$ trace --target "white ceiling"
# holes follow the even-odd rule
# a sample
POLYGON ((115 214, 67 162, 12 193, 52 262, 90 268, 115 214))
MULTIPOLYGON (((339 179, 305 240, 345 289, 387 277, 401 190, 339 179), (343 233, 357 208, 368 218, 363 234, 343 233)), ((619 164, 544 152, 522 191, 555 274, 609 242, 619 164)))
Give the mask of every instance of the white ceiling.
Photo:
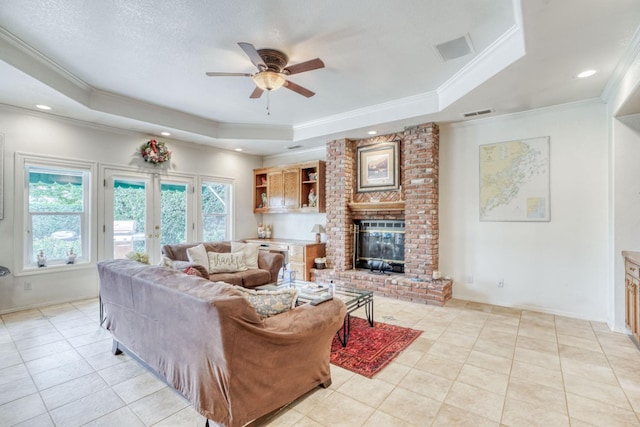
POLYGON ((314 147, 336 137, 364 138, 371 128, 383 134, 428 121, 444 122, 461 121, 465 112, 493 108, 493 116, 603 96, 606 84, 616 78, 616 69, 630 49, 640 23, 640 3, 636 0, 355 0, 272 0, 268 1, 242 0, 165 0, 125 1, 5 0, 0 3, 0 103, 31 109, 42 103, 53 106, 52 114, 156 135, 167 129, 175 138, 228 149, 243 148, 247 153, 265 155, 283 152, 286 146, 314 147), (285 52, 293 65, 319 56, 327 67, 292 76, 290 80, 317 93, 310 99, 283 88, 259 99, 248 99, 255 86, 248 77, 205 77, 205 71, 253 73, 257 71, 237 43, 250 42, 257 48, 273 48, 285 52), (434 46, 459 37, 468 37, 474 50, 469 54, 445 63, 434 46), (575 79, 575 73, 594 67, 600 72, 590 79, 575 79))

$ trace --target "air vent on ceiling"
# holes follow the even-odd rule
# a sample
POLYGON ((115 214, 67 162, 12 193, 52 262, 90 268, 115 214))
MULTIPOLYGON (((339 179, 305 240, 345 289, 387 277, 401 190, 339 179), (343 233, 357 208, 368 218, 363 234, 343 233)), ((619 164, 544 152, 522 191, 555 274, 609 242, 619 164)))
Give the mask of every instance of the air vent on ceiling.
POLYGON ((301 148, 303 146, 301 145, 293 145, 285 147, 290 150, 295 149, 301 148))
POLYGON ((463 116, 465 118, 478 116, 488 114, 494 111, 491 109, 483 109, 485 110, 480 110, 472 112, 464 113, 463 116))
POLYGON ((469 34, 457 38, 437 45, 435 45, 435 49, 444 62, 462 57, 474 52, 473 46, 469 34))

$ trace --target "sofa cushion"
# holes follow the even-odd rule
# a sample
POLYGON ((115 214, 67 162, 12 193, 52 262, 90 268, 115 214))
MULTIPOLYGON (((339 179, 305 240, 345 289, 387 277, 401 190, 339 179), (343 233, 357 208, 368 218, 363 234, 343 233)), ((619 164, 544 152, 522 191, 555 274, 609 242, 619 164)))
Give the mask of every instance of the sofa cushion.
POLYGON ((212 273, 238 272, 247 270, 244 253, 241 252, 237 253, 226 253, 208 252, 209 268, 209 272, 212 273))
POLYGON ((258 314, 264 318, 288 311, 295 307, 298 294, 298 288, 287 288, 279 290, 259 290, 247 289, 240 287, 236 287, 255 309, 258 314))
POLYGON ((252 288, 270 283, 270 275, 268 271, 259 269, 248 269, 242 272, 226 273, 216 273, 207 275, 206 278, 212 281, 221 281, 230 284, 240 286, 247 288, 252 288))
POLYGON ((200 265, 209 270, 209 265, 210 263, 204 244, 200 244, 195 246, 187 248, 186 250, 189 261, 194 264, 200 265))
POLYGON ((260 245, 253 243, 231 242, 231 252, 234 253, 240 252, 244 253, 246 265, 248 269, 258 269, 258 258, 260 247, 260 245))
POLYGON ((238 273, 242 278, 242 286, 246 288, 252 288, 270 283, 272 282, 270 273, 266 270, 258 269, 246 270, 248 271, 238 273))

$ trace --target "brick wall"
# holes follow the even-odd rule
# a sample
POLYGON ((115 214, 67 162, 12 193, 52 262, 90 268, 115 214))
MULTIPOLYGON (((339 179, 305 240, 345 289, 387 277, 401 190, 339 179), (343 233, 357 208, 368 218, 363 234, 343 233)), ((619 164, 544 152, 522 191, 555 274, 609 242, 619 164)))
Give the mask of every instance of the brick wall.
POLYGON ((327 225, 326 229, 328 269, 315 271, 315 279, 319 281, 332 281, 339 285, 370 289, 384 295, 407 300, 443 305, 451 298, 452 284, 450 280, 431 280, 433 270, 438 270, 438 204, 439 128, 434 122, 408 128, 404 132, 356 141, 344 139, 331 141, 327 144, 326 183, 327 225), (386 276, 372 274, 365 270, 353 270, 353 219, 378 219, 388 219, 405 220, 405 274, 386 276), (363 193, 356 193, 356 147, 390 141, 400 141, 400 181, 402 185, 401 190, 363 193), (405 211, 366 211, 350 212, 349 202, 365 203, 373 199, 384 201, 405 201, 405 211))
POLYGON ((338 270, 352 269, 353 237, 352 227, 353 219, 348 205, 355 187, 355 146, 353 141, 342 139, 329 142, 327 146, 326 181, 325 188, 326 212, 326 237, 327 241, 326 249, 329 265, 338 270))

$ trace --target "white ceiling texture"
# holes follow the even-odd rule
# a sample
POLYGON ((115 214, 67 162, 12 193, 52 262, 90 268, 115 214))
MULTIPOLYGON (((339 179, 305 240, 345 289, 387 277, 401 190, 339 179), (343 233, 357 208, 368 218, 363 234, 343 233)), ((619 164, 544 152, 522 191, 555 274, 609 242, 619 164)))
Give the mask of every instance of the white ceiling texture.
POLYGON ((310 149, 338 137, 366 138, 369 129, 388 134, 425 121, 454 122, 465 120, 464 113, 490 109, 486 117, 604 96, 638 38, 640 2, 636 0, 264 0, 3 0, 0 4, 0 103, 35 111, 35 104, 51 105, 50 114, 156 135, 165 130, 178 139, 261 155, 279 154, 295 144, 310 149), (317 93, 309 99, 283 87, 257 99, 248 98, 255 87, 250 77, 206 77, 206 71, 252 73, 258 71, 237 42, 285 51, 291 65, 319 57, 326 67, 290 76, 291 81, 317 93), (453 40, 461 41, 468 51, 438 47, 453 40), (576 79, 576 74, 591 67, 599 72, 589 79, 576 79))

